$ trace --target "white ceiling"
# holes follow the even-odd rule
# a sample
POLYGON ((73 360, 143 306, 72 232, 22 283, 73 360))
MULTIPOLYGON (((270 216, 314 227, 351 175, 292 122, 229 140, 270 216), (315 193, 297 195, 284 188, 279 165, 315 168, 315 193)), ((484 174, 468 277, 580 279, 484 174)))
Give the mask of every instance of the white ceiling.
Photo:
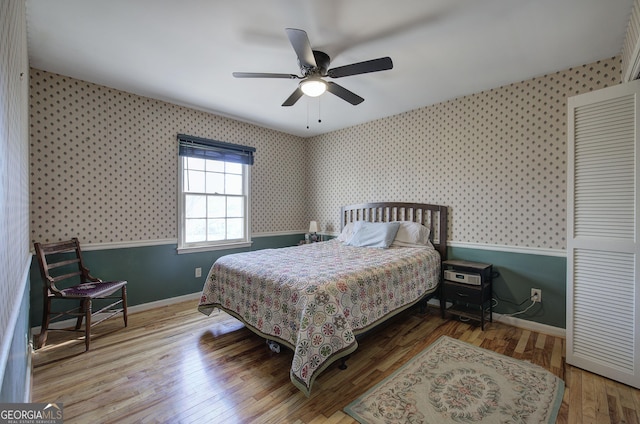
POLYGON ((621 51, 633 0, 228 0, 27 0, 28 52, 31 67, 186 106, 304 137, 325 133, 451 99, 615 56, 621 51), (328 53, 332 59, 330 68, 390 55, 394 69, 332 80, 366 99, 356 107, 329 93, 315 99, 304 97, 291 107, 280 106, 295 89, 299 80, 279 79, 233 79, 233 71, 250 72, 300 73, 294 52, 284 30, 288 27, 307 30, 312 48, 328 53))

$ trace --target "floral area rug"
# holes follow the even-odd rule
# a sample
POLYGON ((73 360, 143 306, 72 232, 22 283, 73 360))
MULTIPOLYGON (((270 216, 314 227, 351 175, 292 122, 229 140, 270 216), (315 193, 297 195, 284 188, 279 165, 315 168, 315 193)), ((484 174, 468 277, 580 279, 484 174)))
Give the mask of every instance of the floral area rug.
POLYGON ((555 423, 564 392, 564 382, 553 374, 539 366, 489 351, 443 335, 436 341, 383 381, 379 383, 346 407, 345 411, 361 423, 371 424, 384 423, 430 423, 434 424, 455 423, 555 423))

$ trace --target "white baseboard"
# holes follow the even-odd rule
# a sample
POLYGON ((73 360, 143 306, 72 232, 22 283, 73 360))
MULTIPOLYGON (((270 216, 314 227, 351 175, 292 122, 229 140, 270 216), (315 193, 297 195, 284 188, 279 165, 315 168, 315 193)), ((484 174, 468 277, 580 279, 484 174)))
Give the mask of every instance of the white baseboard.
MULTIPOLYGON (((492 320, 523 329, 558 337, 566 338, 566 331, 565 329, 518 318, 501 314, 494 312, 492 320)), ((428 303, 433 306, 440 308, 440 301, 437 299, 431 299, 428 303)))
MULTIPOLYGON (((32 397, 33 364, 32 360, 34 351, 33 347, 33 343, 30 341, 28 344, 28 349, 27 368, 26 366, 27 371, 25 379, 25 391, 23 399, 23 403, 32 403, 31 395, 32 397)), ((29 339, 32 340, 32 338, 29 339)))
POLYGON ((558 337, 566 338, 566 329, 552 326, 518 318, 500 314, 494 312, 493 315, 494 321, 502 322, 502 323, 516 327, 541 333, 558 337))
POLYGON ((133 313, 140 312, 159 307, 166 306, 185 301, 194 300, 198 300, 203 292, 200 291, 198 292, 189 294, 161 300, 151 302, 133 306, 128 308, 128 313, 133 313))
MULTIPOLYGON (((201 292, 184 295, 160 300, 137 305, 128 307, 128 314, 145 311, 151 309, 169 305, 190 300, 197 300, 201 297, 201 292)), ((55 323, 55 328, 66 328, 75 325, 76 319, 68 319, 70 320, 59 321, 55 323)), ((31 332, 32 336, 40 333, 41 326, 31 327, 31 332)))
MULTIPOLYGON (((500 322, 508 325, 553 336, 566 338, 566 331, 565 329, 552 326, 518 318, 504 315, 494 312, 493 317, 494 321, 500 322)), ((161 300, 133 306, 128 308, 128 313, 133 313, 140 312, 155 308, 190 300, 198 300, 202 293, 200 292, 189 294, 161 300)), ((57 322, 55 326, 68 327, 75 324, 75 319, 68 320, 57 322)), ((430 299, 428 303, 433 306, 440 307, 439 299, 430 299)), ((40 333, 40 326, 31 328, 31 334, 36 335, 40 333)))

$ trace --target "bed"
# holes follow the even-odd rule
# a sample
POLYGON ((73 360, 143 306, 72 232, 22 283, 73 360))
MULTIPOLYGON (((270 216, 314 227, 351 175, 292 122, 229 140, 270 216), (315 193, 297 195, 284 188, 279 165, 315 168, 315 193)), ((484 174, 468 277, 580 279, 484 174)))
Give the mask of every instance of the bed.
POLYGON ((288 347, 295 351, 290 372, 291 381, 308 396, 315 379, 327 366, 355 351, 358 346, 357 337, 400 312, 435 295, 439 287, 442 261, 446 256, 447 207, 437 205, 393 202, 357 204, 343 207, 341 211, 341 234, 336 238, 328 241, 276 249, 266 249, 223 256, 214 263, 205 281, 198 309, 207 316, 217 308, 228 313, 241 321, 251 330, 262 337, 288 347), (374 233, 377 243, 378 229, 386 230, 384 243, 389 242, 389 248, 373 247, 368 237, 374 233))

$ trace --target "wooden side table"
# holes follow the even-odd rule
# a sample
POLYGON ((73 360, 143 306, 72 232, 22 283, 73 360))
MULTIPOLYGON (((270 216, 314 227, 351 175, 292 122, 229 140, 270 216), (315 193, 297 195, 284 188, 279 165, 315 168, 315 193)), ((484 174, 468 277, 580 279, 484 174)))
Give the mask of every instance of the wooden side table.
POLYGON ((486 321, 492 322, 492 265, 481 263, 459 260, 448 260, 442 262, 443 284, 441 295, 441 308, 442 318, 447 311, 452 315, 480 321, 483 331, 486 321), (452 302, 452 307, 446 308, 446 301, 452 302))

